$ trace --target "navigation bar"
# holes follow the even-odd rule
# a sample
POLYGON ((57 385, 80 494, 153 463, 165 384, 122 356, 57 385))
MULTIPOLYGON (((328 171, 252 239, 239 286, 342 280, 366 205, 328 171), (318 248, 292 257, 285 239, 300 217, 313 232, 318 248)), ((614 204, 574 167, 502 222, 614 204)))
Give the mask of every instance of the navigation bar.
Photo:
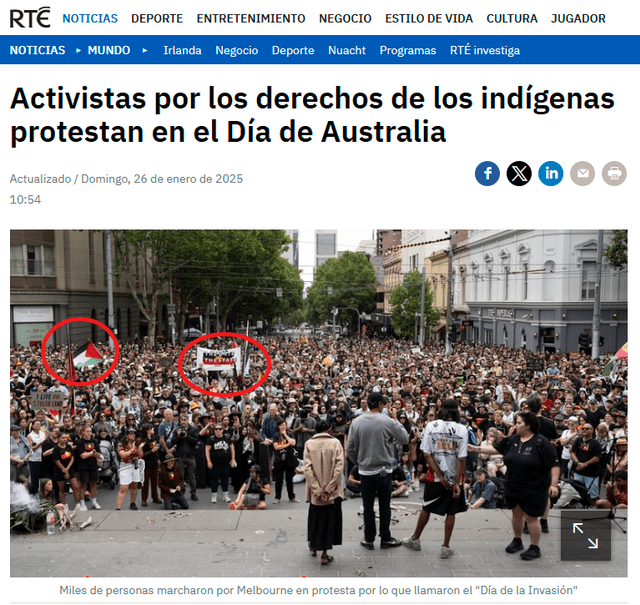
POLYGON ((274 36, 61 36, 0 36, 0 63, 5 64, 638 64, 640 57, 640 36, 357 36, 274 36))

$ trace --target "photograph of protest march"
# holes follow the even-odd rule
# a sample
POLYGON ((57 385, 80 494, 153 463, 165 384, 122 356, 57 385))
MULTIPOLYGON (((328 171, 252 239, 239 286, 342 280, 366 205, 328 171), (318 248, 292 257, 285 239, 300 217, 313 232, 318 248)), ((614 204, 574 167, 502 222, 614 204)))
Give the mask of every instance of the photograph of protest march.
POLYGON ((626 230, 411 230, 338 228, 334 229, 188 230, 11 230, 10 235, 10 572, 12 577, 472 577, 627 576, 628 408, 628 271, 626 230))

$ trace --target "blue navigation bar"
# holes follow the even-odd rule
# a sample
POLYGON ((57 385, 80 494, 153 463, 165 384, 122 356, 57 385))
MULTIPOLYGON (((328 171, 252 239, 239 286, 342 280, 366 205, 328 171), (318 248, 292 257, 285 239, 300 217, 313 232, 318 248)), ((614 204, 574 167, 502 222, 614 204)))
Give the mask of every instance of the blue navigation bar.
POLYGON ((563 36, 559 35, 477 36, 314 35, 132 36, 36 36, 0 36, 1 64, 280 64, 497 64, 638 64, 640 57, 640 36, 563 36))

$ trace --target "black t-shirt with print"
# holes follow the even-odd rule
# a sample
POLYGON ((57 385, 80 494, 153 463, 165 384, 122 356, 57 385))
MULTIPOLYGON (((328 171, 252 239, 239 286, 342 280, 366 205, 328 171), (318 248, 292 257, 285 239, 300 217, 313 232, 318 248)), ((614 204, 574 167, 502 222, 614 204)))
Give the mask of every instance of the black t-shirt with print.
POLYGON ((507 469, 505 480, 505 489, 537 492, 547 490, 551 483, 551 469, 559 464, 556 450, 546 437, 538 434, 523 442, 518 435, 514 434, 493 446, 502 456, 507 469))

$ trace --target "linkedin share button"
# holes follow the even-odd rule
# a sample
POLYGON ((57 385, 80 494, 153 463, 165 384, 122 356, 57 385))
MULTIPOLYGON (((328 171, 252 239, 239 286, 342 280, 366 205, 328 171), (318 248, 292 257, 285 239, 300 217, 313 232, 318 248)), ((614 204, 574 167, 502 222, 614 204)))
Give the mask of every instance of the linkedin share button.
POLYGON ((495 163, 486 160, 478 165, 475 171, 475 177, 478 182, 479 183, 484 186, 490 186, 495 184, 499 179, 500 175, 500 171, 498 167, 495 163))
POLYGON ((543 184, 547 186, 554 186, 558 184, 562 181, 564 174, 561 165, 553 161, 548 161, 541 165, 538 171, 538 177, 543 184))

